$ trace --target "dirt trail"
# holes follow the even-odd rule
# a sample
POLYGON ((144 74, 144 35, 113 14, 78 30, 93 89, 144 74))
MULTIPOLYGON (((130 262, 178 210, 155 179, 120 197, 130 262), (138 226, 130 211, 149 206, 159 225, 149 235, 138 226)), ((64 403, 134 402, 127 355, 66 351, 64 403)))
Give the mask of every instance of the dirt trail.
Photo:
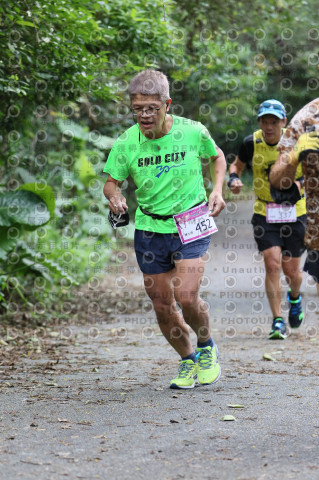
POLYGON ((105 286, 97 288, 90 307, 85 326, 74 321, 57 332, 59 337, 51 339, 54 355, 39 356, 36 360, 25 359, 13 368, 1 368, 1 478, 46 479, 149 479, 173 480, 184 479, 254 480, 261 479, 319 479, 318 365, 319 361, 318 298, 312 281, 305 274, 302 287, 304 308, 306 313, 305 324, 297 331, 292 332, 284 342, 267 340, 271 317, 264 293, 264 266, 253 242, 250 221, 253 199, 236 203, 229 202, 226 211, 217 219, 219 231, 212 240, 201 293, 210 308, 213 335, 219 346, 222 377, 213 387, 200 386, 190 391, 168 390, 169 381, 176 372, 178 358, 160 334, 149 302, 144 293, 135 260, 124 262, 111 272, 105 286), (104 294, 113 292, 112 314, 106 323, 103 309, 96 307, 105 303, 104 294), (235 421, 222 421, 225 415, 234 415, 235 421))

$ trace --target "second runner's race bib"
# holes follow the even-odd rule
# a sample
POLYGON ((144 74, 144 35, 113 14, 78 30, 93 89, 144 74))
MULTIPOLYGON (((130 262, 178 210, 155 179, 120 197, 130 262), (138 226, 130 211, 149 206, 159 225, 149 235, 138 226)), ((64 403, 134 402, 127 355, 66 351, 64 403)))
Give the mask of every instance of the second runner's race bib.
POLYGON ((187 211, 173 216, 180 238, 183 244, 188 243, 207 236, 212 234, 218 231, 217 227, 212 216, 209 216, 209 209, 207 203, 200 204, 202 205, 194 207, 187 211))
POLYGON ((267 203, 266 219, 267 223, 281 223, 296 222, 297 218, 296 213, 296 205, 288 205, 272 203, 267 203))

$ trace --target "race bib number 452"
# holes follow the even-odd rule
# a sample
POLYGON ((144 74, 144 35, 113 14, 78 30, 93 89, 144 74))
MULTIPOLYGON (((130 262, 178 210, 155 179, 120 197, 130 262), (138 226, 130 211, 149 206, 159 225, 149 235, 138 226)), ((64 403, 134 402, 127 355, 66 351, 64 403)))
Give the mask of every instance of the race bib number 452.
POLYGON ((207 236, 212 234, 218 231, 217 227, 212 216, 209 216, 209 210, 208 206, 205 202, 204 204, 194 207, 187 211, 173 216, 181 241, 185 244, 207 236))

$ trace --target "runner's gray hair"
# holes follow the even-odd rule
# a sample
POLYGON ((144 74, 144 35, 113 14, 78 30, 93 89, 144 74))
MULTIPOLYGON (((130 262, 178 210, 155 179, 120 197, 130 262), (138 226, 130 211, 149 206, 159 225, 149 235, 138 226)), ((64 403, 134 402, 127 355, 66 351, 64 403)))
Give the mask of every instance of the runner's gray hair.
POLYGON ((156 70, 149 69, 142 71, 133 77, 129 85, 128 93, 131 99, 135 95, 139 94, 146 95, 158 95, 159 99, 163 102, 170 98, 169 89, 169 84, 167 76, 161 72, 156 70))

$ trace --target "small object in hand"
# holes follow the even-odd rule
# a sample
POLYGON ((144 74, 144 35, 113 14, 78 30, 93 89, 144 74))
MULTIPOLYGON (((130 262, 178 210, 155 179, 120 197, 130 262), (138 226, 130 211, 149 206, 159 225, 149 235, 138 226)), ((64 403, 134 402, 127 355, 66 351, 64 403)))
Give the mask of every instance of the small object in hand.
POLYGON ((115 229, 119 228, 120 227, 125 226, 129 224, 129 214, 127 210, 125 213, 116 214, 114 213, 110 210, 109 212, 108 219, 112 228, 115 229))

